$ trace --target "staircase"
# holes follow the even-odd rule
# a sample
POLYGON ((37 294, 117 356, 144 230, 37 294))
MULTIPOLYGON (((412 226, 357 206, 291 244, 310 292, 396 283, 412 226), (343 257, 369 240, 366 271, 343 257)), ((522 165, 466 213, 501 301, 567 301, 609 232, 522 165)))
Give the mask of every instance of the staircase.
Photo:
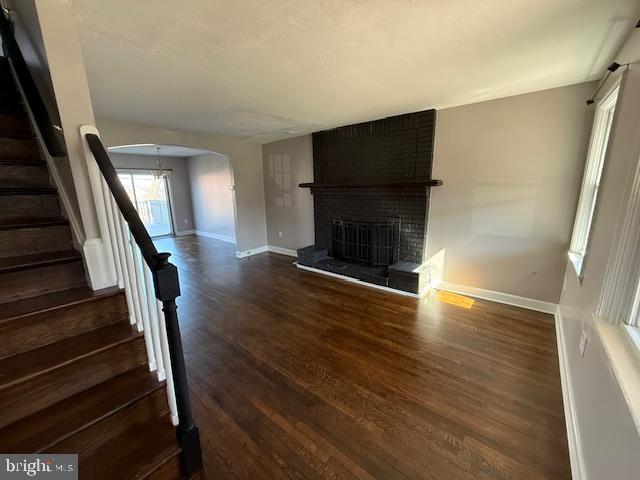
POLYGON ((0 57, 0 339, 0 453, 78 453, 80 479, 181 478, 181 449, 171 422, 164 385, 149 371, 143 335, 130 325, 124 292, 117 289, 95 292, 88 288, 81 255, 73 248, 69 224, 61 215, 57 190, 50 185, 47 165, 43 160, 15 86, 6 59, 0 57))

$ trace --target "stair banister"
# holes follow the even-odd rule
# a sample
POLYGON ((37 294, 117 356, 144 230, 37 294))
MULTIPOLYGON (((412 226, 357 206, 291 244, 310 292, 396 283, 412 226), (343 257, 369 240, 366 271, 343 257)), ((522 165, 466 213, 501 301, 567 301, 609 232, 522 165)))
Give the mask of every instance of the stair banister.
POLYGON ((52 120, 51 116, 39 92, 28 66, 14 37, 12 24, 7 16, 8 12, 4 9, 0 13, 0 35, 5 53, 12 61, 15 72, 33 115, 35 121, 42 136, 47 149, 50 155, 54 157, 66 155, 66 150, 62 136, 62 130, 59 120, 52 120))
MULTIPOLYGON (((88 276, 94 289, 115 285, 124 289, 131 323, 144 333, 150 371, 156 371, 159 380, 166 380, 167 397, 178 440, 181 444, 184 470, 189 475, 203 468, 198 428, 193 420, 175 300, 180 294, 180 289, 177 268, 168 261, 170 254, 158 252, 121 183, 95 128, 86 125, 79 128, 85 143, 85 157, 101 237, 82 240, 88 276), (91 242, 107 245, 105 249, 91 250, 102 253, 88 260, 87 245, 91 242)), ((17 82, 31 113, 44 147, 50 157, 65 156, 67 152, 57 116, 48 111, 13 34, 13 26, 4 7, 0 13, 0 31, 5 55, 10 59, 17 82)))
MULTIPOLYGON (((158 252, 151 238, 121 182, 113 165, 98 135, 94 133, 84 133, 84 137, 106 185, 111 195, 117 211, 112 216, 122 217, 132 238, 131 247, 137 246, 144 262, 151 272, 155 297, 162 305, 163 323, 159 315, 154 316, 143 292, 138 290, 145 290, 145 282, 135 264, 133 269, 122 262, 120 270, 130 276, 129 285, 140 281, 139 285, 132 286, 132 290, 137 291, 135 300, 145 304, 141 308, 149 308, 143 315, 147 321, 157 319, 160 327, 166 331, 155 332, 153 324, 150 328, 144 328, 145 332, 153 335, 152 344, 148 347, 149 359, 157 364, 162 362, 162 352, 155 351, 153 345, 157 345, 164 340, 168 348, 169 362, 164 362, 164 367, 167 372, 168 391, 173 390, 178 417, 177 436, 183 450, 183 460, 186 473, 191 474, 203 468, 198 428, 194 422, 189 395, 185 364, 177 312, 176 298, 180 295, 180 288, 177 267, 169 262, 170 253, 158 252)), ((127 255, 127 251, 119 248, 120 253, 114 256, 127 255)), ((136 259, 135 253, 130 258, 136 259)))

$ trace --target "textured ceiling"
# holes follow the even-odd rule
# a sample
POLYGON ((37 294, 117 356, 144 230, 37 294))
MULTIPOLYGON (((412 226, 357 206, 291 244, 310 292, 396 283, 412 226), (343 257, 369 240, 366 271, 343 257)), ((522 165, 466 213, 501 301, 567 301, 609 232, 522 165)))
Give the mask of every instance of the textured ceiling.
POLYGON ((74 0, 95 111, 99 117, 155 126, 227 134, 262 143, 317 130, 428 108, 452 106, 597 79, 636 23, 640 8, 638 0, 165 0, 74 0))
POLYGON ((151 144, 139 144, 135 145, 117 146, 108 148, 109 151, 115 153, 154 156, 158 155, 158 152, 161 156, 180 157, 188 157, 213 153, 207 150, 203 150, 189 147, 173 145, 151 144), (160 148, 159 152, 155 149, 160 148))

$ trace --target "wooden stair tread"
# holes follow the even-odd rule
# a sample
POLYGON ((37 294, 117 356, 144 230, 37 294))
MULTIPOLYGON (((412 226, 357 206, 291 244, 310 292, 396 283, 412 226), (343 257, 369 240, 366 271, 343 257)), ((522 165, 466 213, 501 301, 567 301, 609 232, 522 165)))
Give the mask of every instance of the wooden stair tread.
POLYGON ((146 366, 140 366, 59 402, 26 418, 13 423, 0 430, 0 450, 6 453, 12 452, 21 453, 41 452, 74 435, 114 413, 130 405, 147 395, 165 386, 164 382, 159 382, 146 366))
MULTIPOLYGON (((0 136, 0 145, 5 144, 24 145, 37 147, 37 143, 35 137, 31 136, 30 138, 15 138, 0 136)), ((15 115, 20 115, 22 112, 16 112, 15 115)))
POLYGON ((28 131, 16 131, 14 132, 5 132, 0 134, 0 139, 33 140, 36 140, 36 138, 32 132, 28 131))
POLYGON ((0 258, 0 273, 27 269, 77 261, 83 257, 75 250, 65 250, 65 251, 41 253, 28 255, 0 258))
POLYGON ((181 450, 168 414, 165 414, 141 428, 132 430, 112 441, 105 444, 93 454, 80 458, 79 470, 83 479, 92 479, 115 478, 121 479, 138 478, 146 478, 165 463, 168 459, 179 454, 181 450))
POLYGON ((22 316, 54 310, 60 308, 85 302, 89 302, 106 297, 120 294, 123 291, 115 287, 93 292, 89 287, 81 287, 61 291, 6 303, 2 304, 0 311, 0 324, 4 321, 12 320, 22 316))
POLYGON ((182 473, 181 449, 171 422, 164 383, 149 371, 144 335, 131 326, 124 292, 116 287, 94 292, 87 286, 82 257, 73 247, 68 219, 62 218, 58 190, 50 185, 51 177, 6 59, 0 58, 0 200, 0 312, 0 381, 0 451, 15 453, 54 451, 78 453, 82 478, 179 478, 182 473))
POLYGON ((5 165, 36 166, 47 166, 46 162, 38 158, 33 159, 17 158, 0 158, 0 165, 5 165))
POLYGON ((135 330, 126 322, 120 322, 35 349, 0 360, 0 393, 4 389, 61 366, 108 349, 112 346, 134 340, 143 335, 135 330))
POLYGON ((68 224, 68 220, 62 216, 58 217, 26 218, 16 218, 0 221, 0 230, 8 230, 30 228, 39 228, 53 226, 63 226, 68 224))
POLYGON ((57 189, 53 187, 49 186, 32 186, 26 185, 24 186, 5 186, 7 187, 0 186, 0 195, 49 195, 57 193, 57 189))

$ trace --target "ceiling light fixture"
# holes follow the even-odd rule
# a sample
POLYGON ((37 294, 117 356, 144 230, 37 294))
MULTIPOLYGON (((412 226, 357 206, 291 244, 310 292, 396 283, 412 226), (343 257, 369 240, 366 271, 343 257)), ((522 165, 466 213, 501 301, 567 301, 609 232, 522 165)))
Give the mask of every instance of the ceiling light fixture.
POLYGON ((158 179, 166 178, 167 176, 167 172, 163 169, 162 164, 160 158, 160 153, 161 147, 155 146, 156 151, 157 163, 158 169, 152 172, 155 178, 158 179))

